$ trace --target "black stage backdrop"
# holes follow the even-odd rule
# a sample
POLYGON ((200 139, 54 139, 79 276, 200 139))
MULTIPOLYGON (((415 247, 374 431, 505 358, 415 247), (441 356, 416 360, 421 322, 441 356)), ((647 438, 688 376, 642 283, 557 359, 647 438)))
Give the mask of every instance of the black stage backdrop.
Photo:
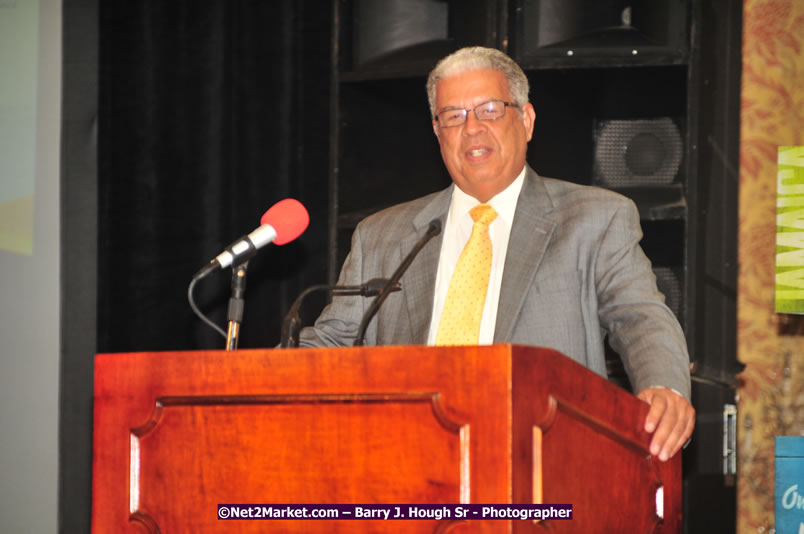
MULTIPOLYGON (((95 353, 223 348, 225 340, 195 317, 187 302, 187 288, 193 274, 232 241, 257 227, 265 210, 282 198, 295 197, 305 204, 312 215, 309 229, 297 242, 280 247, 270 245, 249 262, 245 313, 240 347, 269 347, 278 343, 281 318, 302 288, 327 280, 329 104, 332 2, 311 0, 138 0, 134 2, 64 0, 64 38, 62 156, 62 335, 59 432, 59 533, 90 532, 91 496, 93 358, 95 353)), ((210 276, 197 286, 198 304, 224 328, 231 278, 228 270, 210 276)), ((312 299, 302 312, 309 322, 318 313, 324 301, 312 299)))
MULTIPOLYGON (((302 287, 326 281, 328 132, 331 31, 330 1, 154 0, 131 2, 100 2, 100 84, 99 129, 98 352, 224 348, 224 338, 194 317, 187 303, 187 287, 193 274, 232 241, 257 227, 264 210, 285 197, 295 197, 307 206, 312 218, 309 229, 298 241, 281 247, 270 245, 249 262, 245 311, 240 348, 275 346, 283 314, 302 287)), ((227 303, 230 292, 231 270, 224 270, 203 280, 196 288, 198 305, 225 329, 227 303)), ((306 319, 313 319, 321 302, 312 301, 306 319)))

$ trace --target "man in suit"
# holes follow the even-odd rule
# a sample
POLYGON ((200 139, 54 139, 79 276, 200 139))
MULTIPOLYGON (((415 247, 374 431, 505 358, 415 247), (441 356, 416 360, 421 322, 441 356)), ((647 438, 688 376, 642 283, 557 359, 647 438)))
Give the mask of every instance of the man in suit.
MULTIPOLYGON (((637 208, 625 197, 600 189, 541 177, 526 165, 527 144, 531 138, 536 114, 528 100, 528 80, 517 64, 500 51, 480 47, 464 48, 443 59, 430 74, 427 86, 434 131, 453 184, 446 190, 381 211, 361 222, 353 234, 351 250, 340 275, 339 285, 356 285, 375 277, 388 277, 436 218, 444 230, 423 248, 401 280, 403 291, 391 294, 366 332, 367 345, 409 344, 508 343, 552 347, 605 377, 604 336, 622 357, 635 393, 651 405, 644 428, 653 434, 650 451, 664 461, 676 453, 690 435, 694 425, 694 410, 690 404, 689 361, 682 330, 656 286, 650 263, 639 246, 641 235, 637 208), (482 278, 481 297, 456 302, 479 283, 464 281, 465 275, 482 278), (484 265, 479 276, 473 266, 466 272, 464 256, 484 265), (491 222, 478 223, 475 207, 481 205, 491 222), (469 245, 480 234, 480 245, 469 245)), ((301 346, 351 346, 368 303, 365 299, 338 297, 324 311, 313 327, 304 329, 300 336, 301 346)))

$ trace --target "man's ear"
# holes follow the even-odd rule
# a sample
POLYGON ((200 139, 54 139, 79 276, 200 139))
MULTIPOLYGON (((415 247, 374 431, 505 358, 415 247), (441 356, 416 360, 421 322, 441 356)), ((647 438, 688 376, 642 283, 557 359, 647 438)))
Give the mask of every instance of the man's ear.
POLYGON ((523 121, 525 126, 527 137, 527 141, 530 141, 532 137, 532 134, 535 121, 535 111, 531 103, 529 101, 523 108, 522 112, 523 114, 523 121))
POLYGON ((434 132, 438 139, 439 133, 438 123, 437 120, 433 119, 432 123, 434 132))

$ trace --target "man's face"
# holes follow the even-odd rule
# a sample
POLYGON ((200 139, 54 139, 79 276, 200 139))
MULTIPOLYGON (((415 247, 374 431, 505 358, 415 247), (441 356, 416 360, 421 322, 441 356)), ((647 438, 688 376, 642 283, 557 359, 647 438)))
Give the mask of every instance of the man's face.
MULTIPOLYGON (((479 121, 470 110, 463 125, 447 128, 439 127, 437 121, 433 121, 434 130, 439 141, 442 157, 453 180, 458 187, 481 202, 486 202, 513 182, 525 165, 527 143, 531 139, 535 115, 532 105, 528 102, 521 113, 515 107, 507 107, 504 117, 490 121, 479 121)), ((436 86, 436 113, 448 108, 472 109, 479 104, 492 100, 512 101, 507 80, 501 72, 494 70, 474 70, 444 78, 436 86)))

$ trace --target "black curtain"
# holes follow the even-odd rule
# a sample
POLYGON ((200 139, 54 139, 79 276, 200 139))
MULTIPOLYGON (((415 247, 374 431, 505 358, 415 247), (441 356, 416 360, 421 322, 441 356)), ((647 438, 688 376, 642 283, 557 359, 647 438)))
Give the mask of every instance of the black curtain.
MULTIPOLYGON (((257 227, 264 210, 289 195, 302 201, 311 213, 310 229, 296 242, 282 247, 268 246, 250 261, 241 347, 270 347, 278 342, 281 318, 301 288, 327 280, 328 133, 332 3, 326 0, 138 0, 134 2, 99 2, 95 0, 64 0, 63 122, 62 127, 62 344, 59 438, 59 533, 90 532, 91 498, 93 355, 98 352, 223 348, 224 339, 195 318, 187 303, 186 292, 191 276, 233 240, 257 227)), ((196 289, 199 305, 223 327, 230 286, 229 271, 207 277, 196 289)), ((308 320, 316 316, 324 301, 311 299, 303 311, 308 320)))
MULTIPOLYGON (((288 196, 299 199, 311 212, 310 229, 297 241, 284 246, 268 246, 249 262, 245 310, 240 347, 266 347, 278 343, 280 319, 302 287, 326 280, 328 138, 331 6, 329 2, 224 0, 100 2, 99 217, 98 256, 98 351, 103 352, 223 348, 224 339, 195 317, 187 304, 187 287, 192 275, 233 240, 257 227, 266 208, 288 196)), ((232 272, 226 269, 202 281, 195 290, 198 305, 224 328, 232 272)))

